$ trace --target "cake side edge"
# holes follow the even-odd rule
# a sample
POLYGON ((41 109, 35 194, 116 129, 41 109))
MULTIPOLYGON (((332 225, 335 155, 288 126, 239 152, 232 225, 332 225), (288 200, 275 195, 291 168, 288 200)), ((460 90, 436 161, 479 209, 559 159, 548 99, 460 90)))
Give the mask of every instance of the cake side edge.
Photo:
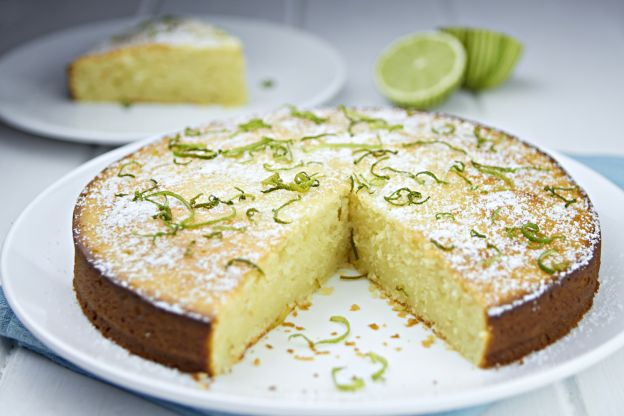
POLYGON ((601 240, 596 245, 592 259, 584 266, 567 274, 560 280, 551 285, 545 292, 535 299, 512 308, 500 314, 487 316, 490 332, 490 337, 480 367, 485 368, 506 364, 519 360, 533 352, 538 351, 559 340, 576 327, 592 306, 595 295, 599 287, 599 272, 601 260, 601 240))

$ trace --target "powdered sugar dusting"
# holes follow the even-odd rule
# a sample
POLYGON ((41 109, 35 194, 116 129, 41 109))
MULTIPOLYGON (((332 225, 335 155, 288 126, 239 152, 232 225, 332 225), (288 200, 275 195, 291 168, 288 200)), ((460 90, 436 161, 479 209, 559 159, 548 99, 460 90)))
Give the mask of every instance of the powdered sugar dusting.
MULTIPOLYGON (((238 158, 218 155, 212 159, 176 157, 168 147, 170 137, 156 142, 106 169, 81 200, 80 227, 74 235, 87 247, 98 247, 93 263, 101 272, 153 301, 158 307, 207 319, 253 269, 247 262, 231 263, 237 257, 260 266, 267 254, 278 249, 297 224, 304 223, 318 202, 330 195, 337 197, 349 191, 349 177, 355 178, 353 193, 363 204, 438 244, 440 253, 488 309, 490 315, 500 314, 519 304, 533 300, 570 272, 589 264, 600 237, 598 219, 588 199, 567 174, 542 153, 498 131, 486 129, 475 134, 477 125, 458 119, 423 113, 410 114, 397 109, 356 109, 358 121, 351 123, 342 111, 330 109, 316 110, 313 114, 327 120, 320 122, 293 116, 288 108, 261 117, 268 126, 243 132, 239 126, 252 118, 241 118, 205 125, 201 135, 191 129, 178 138, 184 144, 198 144, 214 150, 239 149, 269 137, 288 144, 288 160, 276 158, 273 148, 241 153, 238 158), (234 203, 220 204, 211 209, 197 210, 196 223, 222 218, 236 210, 236 215, 226 221, 155 238, 145 237, 167 230, 154 203, 135 197, 154 185, 189 199, 201 193, 197 201, 206 202, 209 194, 234 203), (263 182, 277 170, 284 183, 293 181, 296 173, 303 171, 319 179, 319 186, 302 193, 288 191, 262 192, 268 188, 263 182), (402 188, 420 192, 422 204, 391 205, 387 198, 402 188), (531 242, 518 231, 527 223, 538 225, 541 235, 558 237, 545 244, 531 242), (541 254, 551 249, 557 252, 545 260, 547 266, 555 262, 567 265, 564 271, 548 275, 537 265, 541 254), (275 210, 297 197, 302 199, 279 211, 279 217, 290 224, 275 222, 275 210), (562 189, 557 196, 545 189, 546 185, 562 189), (246 214, 250 209, 258 210, 250 219, 246 214), (242 189, 249 197, 236 199, 242 189), (577 200, 567 206, 565 200, 577 200), (369 190, 358 185, 365 182, 369 190)), ((183 219, 189 212, 176 198, 167 198, 174 219, 183 219)))

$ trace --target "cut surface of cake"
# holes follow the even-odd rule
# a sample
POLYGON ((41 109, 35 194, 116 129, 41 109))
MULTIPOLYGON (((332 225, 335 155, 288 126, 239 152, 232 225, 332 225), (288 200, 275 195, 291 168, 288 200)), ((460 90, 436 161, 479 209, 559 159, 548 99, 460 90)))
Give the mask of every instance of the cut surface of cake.
POLYGON ((448 344, 477 366, 486 367, 512 362, 557 340, 571 330, 591 306, 598 283, 600 259, 600 232, 598 218, 587 195, 549 155, 503 132, 455 117, 394 109, 325 109, 305 112, 291 107, 261 117, 215 122, 157 140, 108 167, 87 186, 77 202, 74 214, 75 267, 74 286, 83 312, 102 333, 137 354, 186 371, 205 371, 213 375, 228 371, 263 334, 282 321, 295 305, 303 303, 342 263, 350 261, 387 294, 430 325, 448 344))
POLYGON ((77 100, 92 101, 112 101, 128 104, 139 102, 217 104, 232 106, 244 104, 247 99, 243 50, 240 40, 222 30, 199 20, 171 17, 163 17, 141 23, 126 33, 115 36, 105 43, 75 60, 68 67, 68 83, 71 97, 77 100))

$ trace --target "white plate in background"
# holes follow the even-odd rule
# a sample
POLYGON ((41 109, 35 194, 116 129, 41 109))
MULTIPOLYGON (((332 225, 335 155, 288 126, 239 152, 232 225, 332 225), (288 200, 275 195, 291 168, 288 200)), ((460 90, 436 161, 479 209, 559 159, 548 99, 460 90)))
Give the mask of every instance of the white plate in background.
POLYGON ((73 60, 100 42, 142 20, 135 18, 114 20, 80 26, 47 35, 18 47, 0 58, 0 118, 17 128, 43 136, 63 140, 110 145, 123 144, 167 131, 178 130, 186 126, 199 124, 214 118, 221 118, 253 112, 269 111, 286 103, 304 107, 317 106, 332 98, 343 86, 346 75, 345 64, 334 48, 314 35, 286 26, 257 20, 220 16, 194 16, 223 28, 241 39, 246 59, 249 102, 244 106, 233 108, 176 104, 135 104, 127 108, 117 103, 85 103, 71 100, 67 94, 66 66, 73 60), (274 81, 274 88, 263 88, 261 84, 266 78, 274 81))
POLYGON ((3 289, 12 308, 29 330, 57 354, 101 378, 134 391, 179 403, 213 410, 247 414, 282 415, 410 415, 455 409, 490 402, 537 388, 575 373, 597 362, 624 345, 624 279, 624 256, 620 253, 624 243, 623 192, 609 181, 581 164, 559 154, 553 154, 588 193, 600 215, 602 231, 602 263, 599 289, 593 307, 570 334, 549 347, 525 358, 524 362, 487 370, 477 369, 438 339, 428 348, 423 345, 431 332, 421 325, 407 326, 409 316, 400 318, 383 299, 372 296, 367 281, 344 281, 335 276, 325 285, 334 288, 331 294, 316 293, 309 309, 286 319, 305 328, 304 332, 316 340, 342 328, 328 321, 333 314, 348 317, 352 327, 351 338, 362 353, 372 351, 387 358, 389 366, 383 383, 374 383, 366 376, 379 367, 354 354, 353 348, 341 344, 324 346, 331 354, 316 357, 313 361, 303 361, 295 357, 310 355, 304 342, 288 339, 294 328, 281 326, 273 330, 248 351, 243 361, 235 366, 231 374, 218 377, 206 390, 187 375, 133 355, 102 336, 83 315, 72 291, 73 246, 71 228, 71 216, 76 197, 88 181, 108 164, 143 145, 144 141, 109 152, 76 169, 43 192, 22 213, 7 236, 0 261, 3 289), (366 377, 367 388, 355 393, 339 392, 333 384, 330 373, 333 366, 346 366, 344 377, 354 373, 366 377), (355 303, 361 310, 350 311, 355 303), (370 329, 372 323, 379 326, 378 330, 370 329))

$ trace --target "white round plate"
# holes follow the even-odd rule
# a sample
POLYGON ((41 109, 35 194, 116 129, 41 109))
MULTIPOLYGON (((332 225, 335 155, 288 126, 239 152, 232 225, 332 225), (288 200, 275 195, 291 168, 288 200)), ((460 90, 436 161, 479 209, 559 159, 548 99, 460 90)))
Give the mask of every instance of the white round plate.
POLYGON ((0 59, 0 118, 18 128, 47 137, 72 141, 113 145, 126 143, 167 131, 176 130, 211 119, 238 115, 243 113, 268 111, 287 103, 303 107, 316 106, 332 98, 344 84, 346 72, 344 62, 332 46, 315 36, 290 27, 249 19, 218 16, 200 16, 198 17, 223 28, 241 39, 247 63, 247 76, 249 99, 248 105, 236 108, 175 104, 136 104, 126 108, 117 103, 85 103, 72 101, 67 94, 66 67, 70 62, 100 42, 141 20, 136 18, 115 20, 81 26, 52 34, 27 43, 8 53, 0 59), (265 78, 275 81, 274 87, 267 89, 260 85, 265 78))
POLYGON ((560 155, 554 155, 588 192, 601 217, 603 236, 600 288, 592 309, 569 335, 544 350, 530 355, 522 363, 486 370, 476 368, 439 340, 426 348, 431 332, 421 325, 409 326, 409 316, 401 317, 362 280, 348 281, 334 277, 313 298, 311 307, 287 318, 313 339, 320 339, 343 328, 327 320, 333 315, 346 316, 352 327, 350 338, 361 352, 372 351, 386 358, 389 365, 383 382, 374 383, 369 377, 379 366, 355 354, 353 347, 340 344, 324 346, 331 353, 306 361, 310 353, 302 339, 287 340, 294 327, 281 326, 273 330, 248 351, 243 361, 235 366, 231 374, 218 377, 206 389, 187 375, 132 355, 100 335, 81 312, 72 289, 73 247, 71 229, 71 215, 76 198, 86 183, 106 165, 143 145, 145 141, 114 150, 85 164, 55 183, 32 202, 17 220, 6 238, 1 260, 2 285, 11 306, 21 321, 45 344, 60 356, 110 382, 138 392, 187 405, 219 411, 249 414, 282 415, 406 415, 454 409, 489 402, 533 389, 580 371, 608 355, 624 344, 624 310, 621 303, 624 298, 624 257, 619 252, 624 244, 623 192, 610 182, 577 162, 560 155), (366 388, 354 393, 338 391, 331 380, 331 369, 336 366, 347 366, 339 376, 345 381, 354 373, 366 378, 366 388), (352 312, 354 303, 361 309, 352 312))

